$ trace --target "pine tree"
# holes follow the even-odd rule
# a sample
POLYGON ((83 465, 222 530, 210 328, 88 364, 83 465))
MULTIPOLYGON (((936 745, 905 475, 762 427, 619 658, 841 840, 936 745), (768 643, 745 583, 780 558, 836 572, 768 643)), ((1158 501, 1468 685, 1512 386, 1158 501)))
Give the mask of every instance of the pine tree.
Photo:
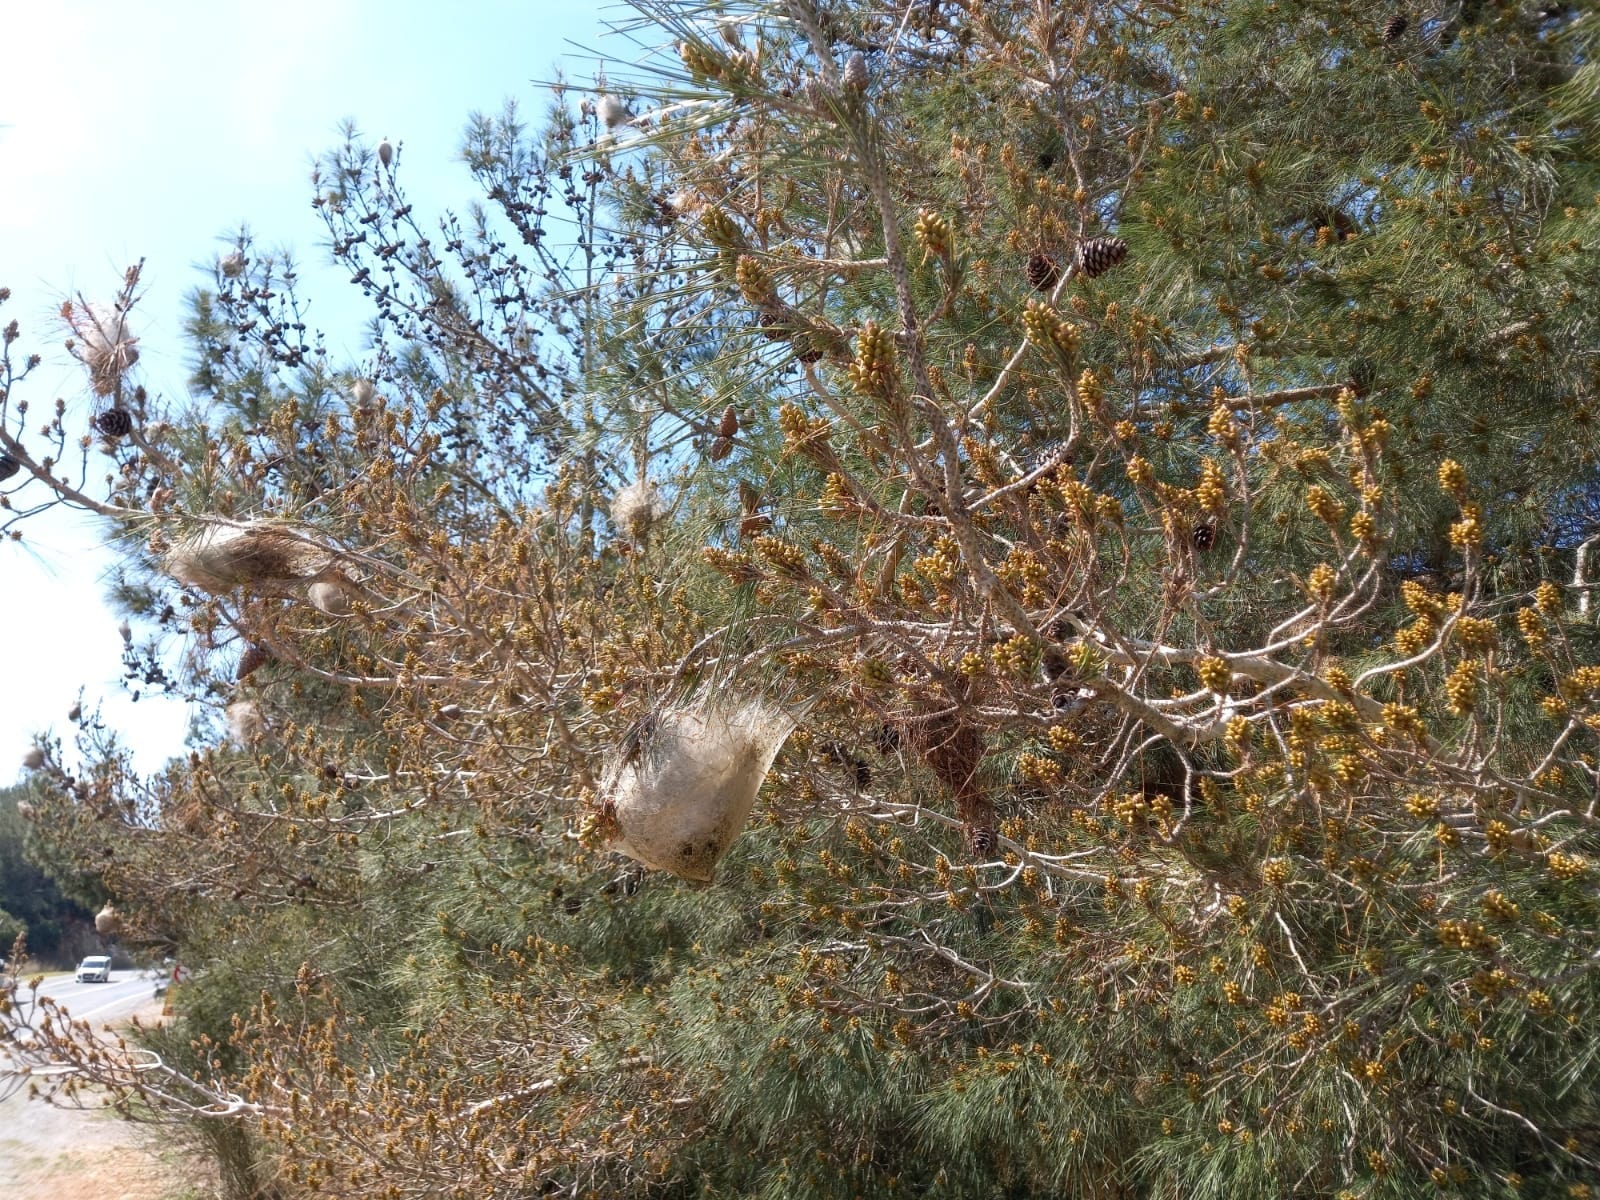
MULTIPOLYGON (((631 103, 615 128, 566 88, 537 140, 513 116, 473 123, 467 155, 492 206, 433 241, 354 139, 326 166, 320 211, 384 331, 365 388, 318 360, 281 263, 223 268, 194 328, 223 431, 182 422, 113 447, 133 485, 166 490, 174 510, 111 512, 152 544, 154 574, 192 560, 197 516, 253 548, 236 581, 174 602, 196 639, 194 685, 258 707, 238 740, 140 787, 115 768, 58 793, 41 822, 67 846, 105 845, 104 880, 147 938, 211 951, 230 968, 197 985, 171 1049, 203 1031, 216 1049, 184 1060, 191 1116, 207 1102, 249 1131, 252 1174, 294 1194, 1340 1196, 1579 1194, 1600 1163, 1589 1027, 1597 1007, 1593 732, 1600 689, 1587 564, 1595 535, 1596 83, 1592 13, 1481 3, 1395 21, 1351 3, 828 6, 640 4, 641 66, 595 91, 631 103), (672 721, 715 700, 759 700, 799 716, 747 828, 704 890, 609 854, 622 768, 670 752, 672 721), (236 686, 219 679, 213 646, 231 637, 273 656, 236 686), (579 218, 575 258, 544 219, 555 204, 579 218)), ((86 1074, 137 1093, 139 1073, 76 1052, 86 1074)), ((0 448, 48 485, 9 411, 0 448)), ((90 381, 114 391, 133 364, 102 353, 90 381)))

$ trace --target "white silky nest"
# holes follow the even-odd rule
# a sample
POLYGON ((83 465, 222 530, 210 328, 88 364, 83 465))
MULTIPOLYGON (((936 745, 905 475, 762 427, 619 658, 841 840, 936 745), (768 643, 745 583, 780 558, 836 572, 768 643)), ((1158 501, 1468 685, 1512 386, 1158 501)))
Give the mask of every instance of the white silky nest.
POLYGON ((248 748, 260 742, 266 736, 267 728, 265 719, 258 705, 248 699, 231 703, 224 711, 225 724, 230 740, 240 748, 248 748))
POLYGON ((654 526, 665 517, 667 509, 656 484, 652 481, 641 479, 619 490, 613 499, 611 513, 613 522, 624 535, 636 542, 645 541, 654 526))
POLYGON ((760 700, 725 705, 700 704, 659 714, 634 733, 609 765, 605 775, 606 792, 613 806, 618 831, 611 848, 645 864, 691 880, 710 882, 717 863, 746 824, 759 789, 781 747, 796 725, 794 716, 760 700))
POLYGON ((184 586, 216 595, 241 587, 256 594, 271 595, 293 591, 328 570, 335 558, 331 550, 280 525, 263 522, 212 525, 175 546, 166 556, 166 572, 184 586))

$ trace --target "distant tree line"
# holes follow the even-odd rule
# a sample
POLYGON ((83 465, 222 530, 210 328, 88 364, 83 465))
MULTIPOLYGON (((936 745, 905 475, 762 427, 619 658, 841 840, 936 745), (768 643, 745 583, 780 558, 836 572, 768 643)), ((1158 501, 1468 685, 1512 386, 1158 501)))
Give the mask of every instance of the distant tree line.
POLYGON ((11 948, 19 936, 25 936, 27 953, 36 966, 68 966, 82 955, 100 947, 101 941, 94 928, 92 912, 82 902, 63 892, 60 884, 27 853, 30 837, 37 845, 37 837, 18 808, 29 803, 30 786, 22 784, 0 790, 0 957, 12 958, 11 948))

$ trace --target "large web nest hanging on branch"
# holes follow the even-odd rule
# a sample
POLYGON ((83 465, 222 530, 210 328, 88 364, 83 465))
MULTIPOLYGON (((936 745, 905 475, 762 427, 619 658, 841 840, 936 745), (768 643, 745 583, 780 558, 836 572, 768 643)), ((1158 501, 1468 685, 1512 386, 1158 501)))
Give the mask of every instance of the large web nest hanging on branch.
POLYGON ((340 567, 338 551, 294 529, 269 522, 250 522, 211 525, 170 548, 163 563, 168 574, 181 585, 216 596, 239 588, 251 595, 308 599, 325 612, 348 612, 347 597, 360 591, 340 567))
POLYGON ((697 881, 710 882, 717 863, 746 824, 758 791, 782 745, 796 726, 795 716, 766 701, 723 702, 702 700, 647 716, 630 730, 607 766, 603 779, 603 816, 613 849, 646 865, 697 881))

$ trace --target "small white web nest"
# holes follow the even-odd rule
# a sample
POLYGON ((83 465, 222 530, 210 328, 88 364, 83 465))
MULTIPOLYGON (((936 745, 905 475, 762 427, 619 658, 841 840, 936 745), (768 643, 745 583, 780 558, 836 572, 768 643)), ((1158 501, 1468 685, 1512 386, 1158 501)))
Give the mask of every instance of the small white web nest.
POLYGON ((699 704, 658 714, 632 733, 607 767, 603 790, 618 829, 611 848, 645 864, 691 880, 710 882, 717 863, 746 824, 759 789, 784 741, 796 726, 791 714, 759 700, 732 705, 699 704))
POLYGON ((644 542, 651 530, 666 514, 666 507, 654 482, 642 479, 619 490, 613 499, 611 513, 613 522, 622 533, 635 542, 644 542))
POLYGON ((231 703, 225 710, 224 715, 228 736, 238 747, 247 748, 261 741, 267 730, 266 722, 257 703, 247 700, 231 703))
POLYGON ((320 579, 307 587, 307 600, 315 608, 328 616, 347 616, 353 611, 352 598, 359 590, 344 577, 320 579))
POLYGON ((105 936, 111 936, 120 932, 122 924, 121 915, 109 900, 95 916, 94 922, 97 932, 105 936))
POLYGON ((256 595, 297 595, 306 583, 330 571, 336 558, 333 551, 285 527, 267 522, 212 525, 174 546, 165 557, 165 570, 182 585, 216 596, 240 587, 256 595))
POLYGON ((92 391, 98 396, 111 396, 117 391, 122 375, 138 361, 137 339, 128 332, 126 314, 97 304, 79 302, 64 305, 63 314, 76 339, 73 352, 89 370, 92 391))
POLYGON ((631 120, 631 116, 624 101, 614 95, 606 94, 600 96, 596 102, 596 113, 607 129, 612 129, 631 120))

